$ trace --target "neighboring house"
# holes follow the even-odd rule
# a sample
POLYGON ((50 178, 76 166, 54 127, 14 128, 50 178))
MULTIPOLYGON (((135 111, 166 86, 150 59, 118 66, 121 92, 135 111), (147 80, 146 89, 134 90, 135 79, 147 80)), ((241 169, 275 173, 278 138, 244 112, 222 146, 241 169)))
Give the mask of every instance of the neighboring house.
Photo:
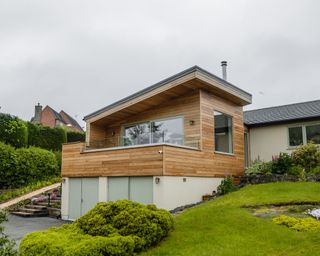
POLYGON ((226 81, 200 68, 195 66, 99 110, 85 117, 86 125, 86 144, 78 143, 64 144, 62 152, 62 219, 75 219, 84 214, 99 201, 111 201, 124 198, 144 203, 153 203, 162 208, 170 210, 180 206, 201 201, 202 195, 212 193, 226 175, 239 176, 243 174, 245 161, 244 148, 244 137, 243 106, 251 103, 251 95, 226 81))
POLYGON ((248 153, 247 163, 254 160, 258 159, 267 161, 271 160, 273 155, 277 155, 281 152, 285 152, 289 153, 298 146, 302 144, 305 144, 311 140, 320 145, 320 100, 305 102, 287 105, 254 110, 244 112, 244 121, 247 128, 247 132, 245 136, 247 144, 245 147, 248 153))
POLYGON ((41 124, 45 126, 53 127, 62 126, 68 127, 70 129, 77 132, 83 132, 83 130, 76 120, 72 118, 72 117, 62 110, 60 113, 57 112, 49 106, 46 106, 43 110, 42 107, 39 103, 35 107, 35 114, 33 118, 31 120, 32 123, 41 124))

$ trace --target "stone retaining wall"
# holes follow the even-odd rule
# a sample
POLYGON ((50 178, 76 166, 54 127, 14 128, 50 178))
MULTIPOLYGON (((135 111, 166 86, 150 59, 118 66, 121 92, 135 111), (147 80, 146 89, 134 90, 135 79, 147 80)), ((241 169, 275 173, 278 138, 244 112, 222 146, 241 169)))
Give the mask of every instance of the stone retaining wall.
MULTIPOLYGON (((300 176, 296 175, 284 175, 274 174, 270 174, 268 175, 247 175, 240 177, 240 182, 239 186, 242 187, 249 184, 260 184, 264 183, 281 182, 286 182, 284 181, 293 182, 301 181, 303 180, 300 176)), ((305 181, 316 182, 320 182, 320 174, 315 174, 317 175, 309 175, 305 177, 305 181)))

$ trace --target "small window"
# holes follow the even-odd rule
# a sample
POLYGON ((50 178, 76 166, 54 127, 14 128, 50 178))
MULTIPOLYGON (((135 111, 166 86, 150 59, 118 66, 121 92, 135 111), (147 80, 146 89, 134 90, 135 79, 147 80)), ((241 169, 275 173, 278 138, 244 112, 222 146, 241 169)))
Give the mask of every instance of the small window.
POLYGON ((290 127, 289 130, 289 146, 298 146, 302 144, 303 144, 303 136, 302 127, 290 127))
POLYGON ((320 144, 320 124, 316 125, 314 125, 306 126, 306 132, 307 142, 313 141, 314 143, 319 144, 320 144))
POLYGON ((215 151, 227 153, 233 153, 233 144, 232 125, 232 117, 222 113, 214 111, 214 117, 215 137, 215 151))

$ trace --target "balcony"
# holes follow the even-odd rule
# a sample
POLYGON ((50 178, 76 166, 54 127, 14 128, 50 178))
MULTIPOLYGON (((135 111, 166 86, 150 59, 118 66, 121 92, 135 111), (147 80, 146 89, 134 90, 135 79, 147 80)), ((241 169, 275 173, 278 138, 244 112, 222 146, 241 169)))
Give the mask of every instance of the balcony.
POLYGON ((186 145, 176 145, 164 143, 160 143, 143 145, 123 146, 115 147, 87 147, 82 143, 72 143, 63 145, 62 172, 62 176, 67 177, 88 177, 111 176, 142 176, 179 175, 186 173, 191 176, 208 170, 209 161, 203 161, 202 157, 202 153, 197 147, 193 147, 186 145))

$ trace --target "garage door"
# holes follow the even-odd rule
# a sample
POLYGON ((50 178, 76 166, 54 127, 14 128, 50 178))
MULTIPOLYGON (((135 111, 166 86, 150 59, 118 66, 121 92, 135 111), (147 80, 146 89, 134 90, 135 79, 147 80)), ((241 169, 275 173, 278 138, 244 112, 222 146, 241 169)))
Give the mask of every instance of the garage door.
POLYGON ((149 204, 153 203, 153 177, 108 177, 108 201, 113 201, 121 199, 127 199, 145 204, 149 204))
POLYGON ((99 185, 98 178, 70 178, 69 181, 69 219, 76 219, 80 217, 86 213, 95 206, 98 201, 98 193, 99 185))

